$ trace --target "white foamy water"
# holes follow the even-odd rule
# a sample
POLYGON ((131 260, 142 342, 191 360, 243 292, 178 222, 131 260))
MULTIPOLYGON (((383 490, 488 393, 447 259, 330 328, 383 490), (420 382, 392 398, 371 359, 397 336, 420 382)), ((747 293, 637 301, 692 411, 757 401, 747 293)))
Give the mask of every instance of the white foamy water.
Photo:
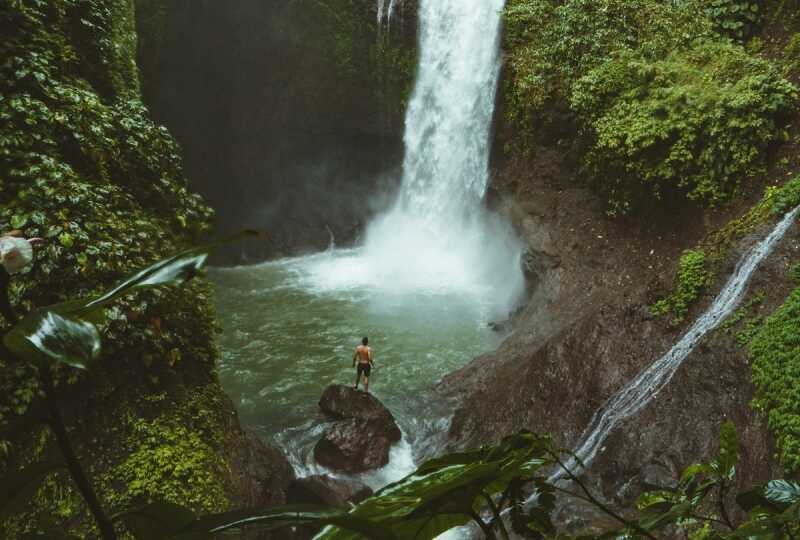
MULTIPOLYGON (((499 313, 509 311, 523 290, 524 282, 520 265, 521 247, 507 223, 485 211, 482 203, 488 184, 489 141, 499 70, 499 38, 503 0, 423 0, 420 6, 420 68, 406 117, 405 152, 401 189, 393 209, 368 225, 363 249, 349 258, 338 258, 331 264, 322 263, 313 272, 318 278, 317 286, 324 289, 390 289, 399 293, 425 291, 437 293, 458 292, 483 301, 489 298, 499 313)), ((379 1, 379 16, 392 9, 394 2, 379 1)))
POLYGON ((390 24, 393 13, 395 8, 396 0, 378 0, 377 7, 377 21, 379 25, 386 21, 386 24, 390 24))
MULTIPOLYGON (((733 273, 712 304, 695 322, 671 349, 605 402, 595 414, 573 450, 585 465, 589 465, 601 449, 602 445, 610 433, 619 422, 634 415, 650 403, 669 382, 683 362, 705 336, 720 325, 737 307, 745 293, 749 279, 758 266, 784 236, 800 211, 800 206, 785 215, 768 236, 749 250, 739 261, 733 273)), ((581 469, 578 461, 573 458, 565 464, 572 472, 579 473, 581 469)), ((551 482, 559 479, 563 473, 556 472, 550 478, 551 482)))

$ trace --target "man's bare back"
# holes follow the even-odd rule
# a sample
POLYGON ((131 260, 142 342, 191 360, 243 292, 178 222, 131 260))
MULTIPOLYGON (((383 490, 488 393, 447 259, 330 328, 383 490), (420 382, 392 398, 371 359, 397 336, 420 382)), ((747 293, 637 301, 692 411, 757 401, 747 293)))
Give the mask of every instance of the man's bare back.
POLYGON ((370 347, 363 345, 359 345, 356 349, 356 354, 358 358, 359 363, 367 363, 371 362, 372 358, 372 352, 370 347))
POLYGON ((356 367, 356 361, 358 361, 356 381, 354 387, 357 389, 363 373, 365 391, 368 392, 369 384, 369 378, 373 364, 373 357, 372 350, 368 345, 368 338, 364 337, 361 344, 357 346, 353 358, 353 367, 356 367))

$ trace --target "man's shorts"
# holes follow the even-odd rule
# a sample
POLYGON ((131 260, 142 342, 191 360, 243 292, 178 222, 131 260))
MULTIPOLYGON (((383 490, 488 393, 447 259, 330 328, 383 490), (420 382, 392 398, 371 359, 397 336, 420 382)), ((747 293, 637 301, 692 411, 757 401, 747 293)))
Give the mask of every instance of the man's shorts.
POLYGON ((367 363, 363 363, 359 362, 357 365, 357 374, 360 378, 363 372, 364 376, 369 377, 371 372, 371 364, 367 363))

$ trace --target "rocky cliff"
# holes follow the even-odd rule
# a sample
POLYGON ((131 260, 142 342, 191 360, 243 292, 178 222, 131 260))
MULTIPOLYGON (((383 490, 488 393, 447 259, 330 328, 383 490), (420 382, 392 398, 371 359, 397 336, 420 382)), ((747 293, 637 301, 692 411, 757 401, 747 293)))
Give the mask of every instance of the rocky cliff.
MULTIPOLYGON (((685 158, 661 151, 680 140, 691 121, 693 89, 677 87, 688 79, 658 71, 681 52, 658 53, 669 38, 657 29, 668 19, 674 30, 683 16, 650 2, 606 3, 599 12, 586 2, 518 1, 508 2, 503 90, 500 100, 492 202, 512 220, 526 244, 530 300, 514 321, 514 330, 498 350, 477 359, 443 381, 440 388, 458 402, 449 433, 451 447, 467 447, 496 440, 499 435, 523 428, 553 434, 558 444, 573 445, 600 404, 671 347, 692 320, 708 306, 746 248, 767 234, 786 206, 775 202, 787 196, 796 205, 795 180, 777 188, 798 174, 797 102, 784 109, 774 128, 786 131, 757 140, 746 171, 715 180, 721 199, 710 205, 693 196, 677 161, 685 158), (682 93, 682 127, 670 125, 671 91, 682 93), (629 78, 624 70, 640 61, 645 79, 629 78), (606 169, 618 150, 626 167, 606 169), (616 116, 647 108, 621 123, 616 116), (762 144, 772 136, 784 141, 782 146, 762 144), (591 113, 582 108, 585 99, 595 100, 591 113), (655 83, 669 82, 656 92, 646 87, 655 83), (626 57, 626 67, 613 65, 618 57, 626 57), (658 169, 663 176, 642 176, 658 169), (591 99, 582 93, 591 87, 591 99)), ((742 486, 796 470, 785 430, 779 427, 789 413, 800 418, 796 402, 782 409, 780 422, 771 411, 773 404, 751 370, 753 336, 764 331, 764 319, 784 303, 795 285, 790 271, 799 259, 800 231, 795 226, 757 272, 739 311, 695 350, 666 389, 641 412, 621 424, 606 442, 587 476, 606 500, 621 507, 630 506, 641 489, 672 486, 683 467, 713 455, 718 428, 726 418, 735 422, 744 440, 739 480, 742 486), (751 407, 753 399, 768 406, 751 407)), ((796 18, 785 24, 786 3, 766 3, 756 25, 733 37, 734 48, 746 42, 749 66, 797 81, 790 27, 800 29, 796 18)), ((704 146, 715 145, 710 124, 702 120, 687 154, 697 175, 704 146)), ((696 16, 683 28, 713 41, 721 28, 710 14, 705 22, 696 16)), ((776 345, 796 363, 800 352, 776 345)), ((744 71, 718 86, 737 85, 744 71)), ((697 69, 717 69, 702 61, 697 69)))
POLYGON ((221 228, 255 227, 270 232, 271 242, 247 245, 243 256, 258 258, 327 247, 333 236, 341 246, 353 240, 368 218, 387 203, 369 195, 391 192, 396 180, 392 172, 402 157, 403 114, 416 67, 416 13, 414 1, 399 2, 391 23, 377 21, 377 3, 371 0, 306 0, 294 2, 251 0, 223 2, 189 0, 169 3, 158 61, 152 65, 154 83, 146 94, 156 117, 171 129, 183 147, 190 183, 217 209, 221 228))
MULTIPOLYGON (((167 130, 153 121, 140 96, 140 78, 137 62, 136 6, 132 0, 15 2, 0 6, 1 52, 4 62, 0 70, 0 115, 4 127, 0 139, 0 231, 20 229, 27 235, 46 239, 31 271, 12 280, 11 301, 19 315, 34 307, 100 291, 140 267, 199 240, 209 229, 212 211, 187 188, 177 146, 167 130)), ((123 299, 108 313, 102 357, 88 374, 62 370, 55 373, 60 403, 79 456, 109 513, 157 498, 187 505, 201 512, 282 501, 294 474, 283 456, 241 429, 231 402, 223 393, 216 376, 215 324, 207 284, 200 278, 186 288, 152 290, 123 299)), ((23 419, 31 429, 2 440, 2 470, 10 471, 39 459, 58 456, 50 432, 39 425, 33 403, 39 391, 35 370, 6 356, 0 359, 0 421, 4 425, 23 419)), ((11 539, 47 526, 89 537, 93 526, 82 501, 65 473, 50 477, 27 510, 2 522, 0 536, 11 539)))

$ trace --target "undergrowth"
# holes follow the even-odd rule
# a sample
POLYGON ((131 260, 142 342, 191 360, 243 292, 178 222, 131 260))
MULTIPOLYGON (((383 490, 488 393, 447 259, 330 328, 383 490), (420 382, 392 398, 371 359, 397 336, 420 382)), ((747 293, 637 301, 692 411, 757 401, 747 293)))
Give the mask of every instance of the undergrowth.
POLYGON ((796 288, 789 296, 786 301, 774 314, 767 318, 760 330, 753 336, 748 348, 751 362, 752 376, 757 392, 752 404, 756 410, 766 414, 769 428, 775 435, 781 454, 781 460, 787 472, 792 473, 800 471, 800 288, 796 288))

